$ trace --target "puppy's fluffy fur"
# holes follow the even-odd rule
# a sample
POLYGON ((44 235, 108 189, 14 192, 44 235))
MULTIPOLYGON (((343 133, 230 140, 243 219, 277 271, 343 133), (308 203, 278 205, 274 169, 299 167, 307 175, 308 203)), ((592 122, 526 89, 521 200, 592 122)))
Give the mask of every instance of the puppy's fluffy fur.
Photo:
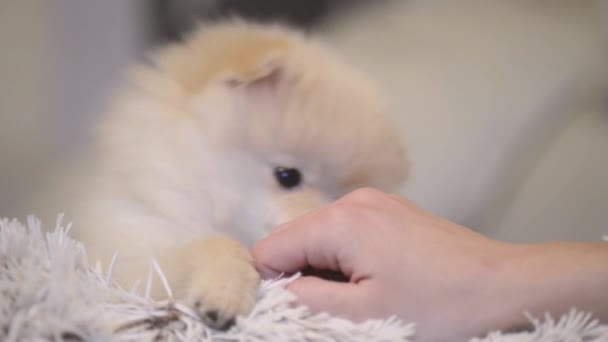
POLYGON ((196 31, 185 42, 164 48, 154 55, 153 62, 134 69, 127 86, 122 89, 100 128, 93 172, 87 175, 88 196, 81 204, 75 235, 84 241, 93 257, 106 261, 118 250, 120 260, 114 274, 125 287, 148 270, 151 256, 159 260, 177 296, 193 305, 210 324, 221 327, 238 314, 247 313, 254 304, 258 277, 247 248, 278 224, 324 204, 358 187, 369 186, 389 190, 402 181, 405 174, 405 159, 397 137, 385 115, 386 105, 380 91, 365 78, 342 64, 319 44, 286 29, 228 22, 196 31), (277 167, 297 168, 302 174, 302 184, 286 190, 278 183, 273 170, 277 167))

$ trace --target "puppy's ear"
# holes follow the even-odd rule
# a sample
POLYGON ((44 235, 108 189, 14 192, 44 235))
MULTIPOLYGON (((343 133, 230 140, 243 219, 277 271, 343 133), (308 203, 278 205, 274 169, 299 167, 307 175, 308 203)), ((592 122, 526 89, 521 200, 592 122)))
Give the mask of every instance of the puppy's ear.
POLYGON ((225 72, 219 80, 229 88, 244 88, 264 86, 272 87, 278 83, 283 75, 286 59, 283 53, 277 51, 270 52, 265 56, 257 56, 260 58, 252 58, 233 65, 233 68, 225 72))

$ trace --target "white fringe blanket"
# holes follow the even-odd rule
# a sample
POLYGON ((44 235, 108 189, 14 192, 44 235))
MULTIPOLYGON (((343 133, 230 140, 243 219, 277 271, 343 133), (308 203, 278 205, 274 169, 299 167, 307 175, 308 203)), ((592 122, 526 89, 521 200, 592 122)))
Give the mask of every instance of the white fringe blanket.
MULTIPOLYGON (((415 326, 392 318, 382 321, 376 320, 358 324, 323 314, 312 315, 305 307, 295 305, 293 295, 284 288, 293 278, 262 282, 258 295, 258 303, 250 316, 238 318, 234 327, 225 332, 214 331, 205 326, 188 308, 173 302, 154 302, 145 296, 135 294, 135 289, 129 291, 118 288, 111 282, 111 264, 108 270, 89 266, 83 245, 66 236, 69 229, 58 222, 53 233, 42 233, 39 222, 30 217, 25 227, 16 220, 0 220, 0 341, 187 341, 407 341, 415 341, 415 326)), ((608 325, 601 325, 588 314, 573 310, 556 321, 548 316, 541 320, 531 319, 534 327, 532 331, 509 334, 494 332, 485 337, 472 340, 477 342, 580 341, 591 342, 608 341, 608 325)), ((153 278, 163 279, 158 267, 153 267, 143 292, 147 293, 153 278)))

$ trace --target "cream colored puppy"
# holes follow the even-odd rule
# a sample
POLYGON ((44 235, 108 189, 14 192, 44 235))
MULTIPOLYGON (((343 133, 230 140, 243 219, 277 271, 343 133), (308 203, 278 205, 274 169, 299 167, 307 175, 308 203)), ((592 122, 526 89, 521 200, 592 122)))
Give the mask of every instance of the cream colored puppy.
MULTIPOLYGON (((194 307, 204 321, 216 328, 226 328, 237 314, 247 314, 255 303, 258 276, 247 248, 278 224, 339 197, 358 187, 369 186, 389 190, 404 179, 406 162, 398 140, 385 114, 386 105, 379 91, 366 79, 339 62, 319 44, 286 29, 228 22, 199 30, 182 43, 163 48, 154 55, 153 62, 134 69, 129 83, 120 93, 100 127, 93 171, 86 175, 87 193, 75 223, 77 237, 84 241, 91 255, 107 263, 116 250, 120 254, 114 274, 121 285, 128 288, 136 279, 145 277, 152 257, 159 261, 177 297, 194 307)), ((162 288, 156 287, 155 297, 163 297, 162 288)))

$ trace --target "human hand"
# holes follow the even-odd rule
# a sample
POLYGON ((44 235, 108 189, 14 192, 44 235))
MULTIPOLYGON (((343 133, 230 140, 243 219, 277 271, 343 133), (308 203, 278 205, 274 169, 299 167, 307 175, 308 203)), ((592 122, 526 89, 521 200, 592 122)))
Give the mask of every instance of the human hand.
MULTIPOLYGON (((493 276, 501 266, 501 253, 507 249, 504 244, 489 239, 468 229, 433 216, 403 198, 371 189, 360 189, 324 208, 300 217, 280 227, 254 247, 253 254, 257 268, 263 278, 271 278, 283 273, 295 273, 308 267, 341 272, 350 280, 345 284, 305 275, 290 284, 289 289, 296 294, 300 302, 308 306, 314 311, 324 311, 358 321, 395 315, 404 320, 417 322, 417 338, 423 341, 458 340, 498 327, 499 322, 504 325, 504 317, 510 307, 498 305, 496 295, 497 278, 493 276)), ((519 323, 520 312, 510 312, 516 319, 510 325, 519 323)))

